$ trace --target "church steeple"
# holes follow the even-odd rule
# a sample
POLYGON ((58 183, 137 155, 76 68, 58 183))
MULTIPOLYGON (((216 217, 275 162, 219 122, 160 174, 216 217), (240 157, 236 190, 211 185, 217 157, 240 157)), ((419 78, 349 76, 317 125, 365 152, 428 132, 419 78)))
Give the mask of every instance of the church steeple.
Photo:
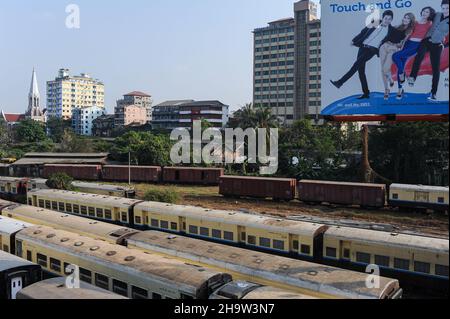
POLYGON ((32 119, 38 121, 43 121, 43 116, 42 111, 40 107, 40 95, 39 90, 36 73, 35 69, 33 67, 33 70, 31 82, 30 89, 28 97, 28 108, 27 113, 26 115, 32 119))

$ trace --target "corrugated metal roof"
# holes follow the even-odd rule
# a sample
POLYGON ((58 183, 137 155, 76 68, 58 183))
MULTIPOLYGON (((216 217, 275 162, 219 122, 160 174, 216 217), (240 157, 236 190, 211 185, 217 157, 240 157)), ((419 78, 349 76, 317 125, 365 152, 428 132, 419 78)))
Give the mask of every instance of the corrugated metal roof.
POLYGON ((26 153, 23 158, 30 158, 39 157, 50 158, 54 157, 59 158, 99 158, 108 157, 110 153, 40 153, 36 153, 30 152, 32 153, 26 153))
POLYGON ((253 180, 257 180, 264 181, 268 180, 273 181, 277 181, 290 182, 296 179, 286 178, 275 178, 269 177, 271 178, 261 177, 242 176, 234 176, 224 175, 226 176, 221 176, 221 179, 236 179, 253 180))
POLYGON ((358 186, 384 188, 387 187, 383 184, 361 183, 343 182, 328 181, 314 180, 313 180, 301 180, 300 183, 317 184, 331 185, 344 186, 358 186))

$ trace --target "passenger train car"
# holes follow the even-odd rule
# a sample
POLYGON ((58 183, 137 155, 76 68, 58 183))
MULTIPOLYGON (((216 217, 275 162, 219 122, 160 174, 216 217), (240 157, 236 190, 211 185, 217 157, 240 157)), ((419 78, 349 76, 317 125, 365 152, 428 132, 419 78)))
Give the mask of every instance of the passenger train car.
POLYGON ((123 245, 146 252, 155 253, 173 257, 188 263, 210 268, 223 273, 229 273, 236 279, 252 282, 262 285, 319 298, 398 298, 402 293, 397 280, 382 278, 380 289, 367 289, 365 285, 366 274, 313 264, 307 262, 269 254, 252 252, 241 248, 227 246, 222 244, 212 244, 206 241, 154 231, 134 231, 119 225, 115 225, 29 206, 21 205, 8 206, 4 204, 5 208, 0 212, 4 215, 60 229, 71 231, 112 243, 118 243, 118 238, 111 234, 126 234, 119 241, 123 245))
MULTIPOLYGON (((328 226, 320 224, 273 218, 230 211, 210 210, 202 208, 167 204, 152 202, 132 201, 110 197, 96 197, 92 195, 50 190, 29 192, 28 200, 31 205, 91 218, 142 230, 158 230, 238 246, 279 254, 287 255, 301 259, 328 262, 325 253, 324 237, 328 230, 328 226)), ((403 260, 403 254, 410 255, 410 266, 421 260, 416 260, 416 254, 408 253, 418 248, 412 244, 418 242, 426 242, 427 238, 404 234, 406 243, 400 242, 401 236, 392 236, 391 240, 382 246, 382 256, 394 256, 403 260), (398 243, 398 247, 393 247, 398 243)), ((447 267, 447 276, 439 275, 444 272, 425 274, 410 267, 410 272, 415 276, 435 275, 436 279, 448 285, 448 240, 436 239, 433 243, 445 262, 438 264, 447 267)), ((362 253, 371 253, 370 249, 376 250, 380 245, 376 237, 386 233, 370 230, 363 233, 361 240, 367 242, 367 249, 362 253)), ((393 265, 392 271, 403 274, 405 269, 393 265)), ((359 233, 355 228, 341 228, 348 229, 349 233, 359 233)))
POLYGON ((389 194, 389 205, 392 207, 397 207, 411 209, 411 208, 424 210, 429 209, 448 213, 449 207, 449 187, 440 187, 417 185, 391 184, 389 194))
POLYGON ((21 290, 17 293, 17 299, 20 300, 126 300, 127 298, 111 292, 83 282, 80 283, 80 287, 76 289, 68 288, 66 285, 66 278, 58 277, 38 282, 27 287, 21 290))

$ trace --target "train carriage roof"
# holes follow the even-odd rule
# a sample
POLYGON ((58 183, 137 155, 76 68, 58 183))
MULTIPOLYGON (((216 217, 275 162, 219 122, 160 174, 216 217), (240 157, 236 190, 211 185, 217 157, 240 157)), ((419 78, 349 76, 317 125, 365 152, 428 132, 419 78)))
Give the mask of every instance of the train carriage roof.
POLYGON ((171 235, 155 231, 147 231, 133 235, 128 239, 128 243, 142 249, 146 249, 184 258, 238 272, 255 277, 295 287, 302 293, 310 294, 314 292, 321 296, 358 299, 359 298, 382 298, 393 290, 397 291, 399 287, 399 281, 382 277, 380 279, 380 288, 370 289, 366 287, 366 274, 284 257, 249 250, 241 248, 206 242, 201 240, 171 235))
POLYGON ((284 219, 278 219, 271 217, 267 217, 260 215, 256 215, 233 211, 215 210, 207 209, 191 206, 175 205, 156 202, 143 202, 136 205, 135 209, 138 210, 172 216, 180 216, 195 219, 201 219, 204 221, 243 226, 251 228, 257 228, 280 233, 290 233, 305 236, 309 236, 314 237, 317 233, 325 230, 326 226, 324 225, 284 219))
POLYGON ((12 270, 16 268, 27 266, 34 266, 38 267, 37 265, 33 263, 23 259, 11 254, 4 252, 0 250, 0 272, 2 272, 8 270, 12 270))
POLYGON ((3 216, 0 216, 0 233, 11 235, 23 229, 34 226, 33 224, 23 222, 3 216))
POLYGON ((53 211, 32 206, 17 204, 4 209, 4 213, 9 214, 19 219, 28 221, 35 224, 47 226, 69 231, 75 230, 80 233, 89 237, 96 236, 100 239, 115 243, 121 240, 123 237, 136 232, 135 230, 121 226, 108 223, 94 221, 94 220, 53 211))
POLYGON ((421 236, 405 234, 393 233, 363 229, 356 229, 354 228, 331 226, 325 234, 325 238, 330 237, 334 237, 340 240, 347 241, 356 241, 373 244, 378 244, 387 247, 398 247, 410 249, 423 250, 429 252, 434 252, 444 254, 449 254, 449 243, 448 239, 444 239, 421 236))
POLYGON ((300 180, 300 183, 328 185, 341 186, 354 186, 361 187, 380 188, 384 188, 387 186, 383 184, 364 183, 346 182, 327 181, 317 180, 300 180))
POLYGON ((153 253, 148 253, 135 249, 131 249, 118 245, 82 236, 75 233, 59 230, 44 226, 35 226, 22 231, 17 235, 17 239, 26 240, 36 245, 41 245, 49 249, 53 249, 102 266, 113 269, 117 272, 125 273, 143 283, 148 280, 156 281, 170 285, 176 284, 178 289, 182 291, 186 291, 193 294, 208 281, 223 274, 214 271, 193 265, 183 263, 173 258, 166 257, 153 253))
POLYGON ((449 193, 449 187, 432 186, 420 185, 397 184, 396 184, 392 184, 390 187, 391 191, 394 190, 416 191, 429 192, 435 192, 442 193, 440 192, 449 193))
POLYGON ((127 198, 110 196, 84 193, 68 191, 49 189, 42 189, 38 190, 33 190, 28 193, 28 195, 46 196, 50 199, 56 201, 60 201, 81 202, 87 205, 100 206, 106 207, 129 208, 137 203, 141 202, 140 200, 128 199, 127 198))
POLYGON ((36 283, 23 289, 19 292, 18 299, 52 300, 98 300, 115 299, 122 300, 126 298, 114 293, 80 281, 80 288, 74 289, 70 289, 65 286, 66 278, 53 278, 36 283))

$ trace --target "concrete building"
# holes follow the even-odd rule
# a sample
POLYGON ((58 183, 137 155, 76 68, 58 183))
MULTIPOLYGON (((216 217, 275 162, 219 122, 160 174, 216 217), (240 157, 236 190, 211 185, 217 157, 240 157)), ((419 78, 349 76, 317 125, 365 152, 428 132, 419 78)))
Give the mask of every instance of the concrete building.
POLYGON ((270 107, 274 115, 278 117, 281 122, 287 124, 292 124, 294 119, 294 90, 295 82, 294 78, 295 62, 295 21, 292 17, 268 23, 267 27, 255 29, 254 34, 254 106, 259 106, 270 107))
POLYGON ((93 136, 102 137, 111 137, 115 128, 115 115, 102 115, 94 120, 93 122, 93 126, 92 131, 93 136))
POLYGON ((318 119, 321 111, 321 103, 320 99, 321 85, 321 43, 320 22, 318 18, 317 5, 310 0, 303 0, 294 4, 294 18, 288 18, 272 22, 266 27, 254 29, 254 92, 253 101, 255 106, 264 106, 272 108, 272 113, 276 116, 286 125, 290 125, 296 120, 306 118, 318 119))
POLYGON ((98 80, 92 78, 86 74, 82 74, 78 76, 70 76, 69 69, 60 69, 57 77, 52 81, 47 81, 47 116, 62 118, 66 120, 71 119, 74 110, 92 107, 96 107, 101 109, 105 109, 104 100, 104 84, 98 80))
POLYGON ((204 120, 210 123, 214 127, 225 127, 229 119, 229 107, 219 101, 205 101, 183 100, 178 100, 174 101, 169 101, 156 105, 154 109, 152 125, 154 129, 167 129, 169 130, 177 128, 191 128, 194 120, 204 120))
POLYGON ((72 127, 77 135, 92 136, 93 130, 93 121, 101 116, 105 115, 106 112, 104 108, 96 107, 98 106, 92 106, 94 107, 80 108, 74 109, 72 112, 72 127))
MULTIPOLYGON (((143 125, 152 122, 152 103, 153 103, 151 95, 137 91, 136 91, 123 95, 123 99, 117 101, 117 105, 115 109, 115 113, 117 116, 117 125, 121 126, 125 126, 129 124, 125 124, 127 120, 125 115, 128 111, 130 119, 134 117, 137 122, 143 125), (125 108, 132 106, 134 107, 127 110, 128 109, 125 108), (144 112, 144 117, 142 117, 142 112, 144 112)), ((130 122, 130 124, 134 122, 130 122)))
POLYGON ((152 127, 155 129, 164 129, 171 130, 179 127, 180 113, 180 105, 194 102, 194 100, 175 100, 171 101, 167 101, 157 105, 153 107, 153 112, 152 127))
POLYGON ((40 95, 38 83, 35 69, 33 69, 32 76, 28 98, 28 108, 26 114, 25 112, 25 117, 39 122, 46 122, 46 119, 44 113, 41 109, 40 104, 40 95))

